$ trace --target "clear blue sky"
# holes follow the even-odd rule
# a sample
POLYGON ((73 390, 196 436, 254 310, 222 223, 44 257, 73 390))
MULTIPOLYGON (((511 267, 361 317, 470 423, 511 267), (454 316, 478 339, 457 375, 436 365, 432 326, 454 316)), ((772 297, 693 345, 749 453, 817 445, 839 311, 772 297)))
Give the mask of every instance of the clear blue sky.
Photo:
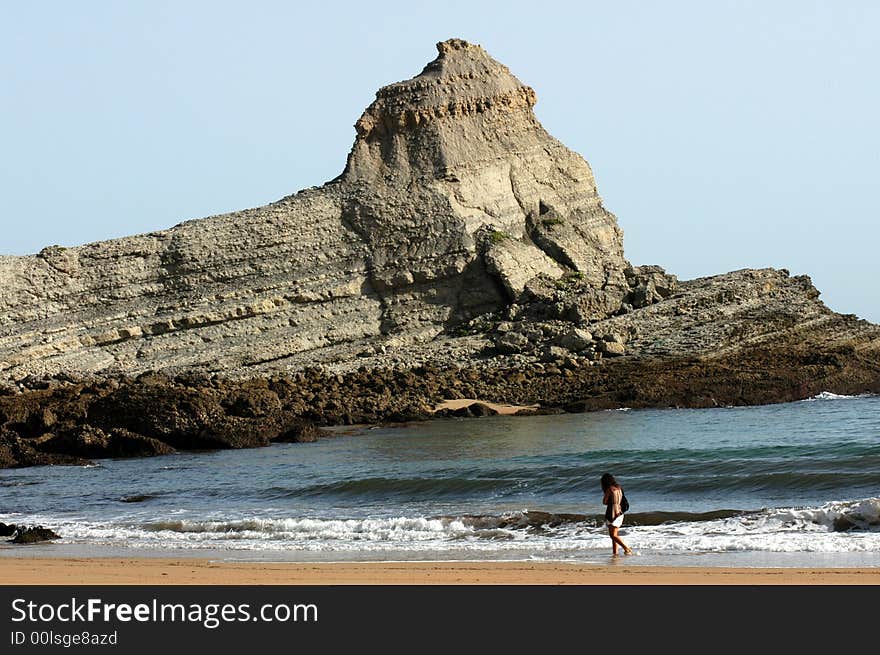
POLYGON ((26 254, 53 243, 72 245, 170 227, 183 220, 264 204, 338 175, 355 135, 353 124, 381 85, 412 77, 436 54, 434 43, 455 36, 479 43, 539 93, 536 113, 548 131, 591 162, 603 199, 624 230, 626 257, 635 264, 658 263, 683 279, 748 267, 779 267, 810 275, 829 307, 880 323, 880 3, 868 1, 660 2, 324 2, 4 2, 0 37, 0 254, 26 254))

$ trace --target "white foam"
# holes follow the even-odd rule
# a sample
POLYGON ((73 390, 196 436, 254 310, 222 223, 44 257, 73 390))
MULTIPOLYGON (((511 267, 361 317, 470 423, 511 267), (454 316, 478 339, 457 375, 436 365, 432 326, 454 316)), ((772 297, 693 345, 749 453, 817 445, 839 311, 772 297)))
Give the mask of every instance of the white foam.
MULTIPOLYGON (((152 549, 191 549, 206 548, 226 550, 334 552, 344 554, 395 552, 469 552, 486 556, 525 550, 541 558, 568 557, 606 551, 609 543, 606 529, 585 524, 571 523, 537 532, 523 529, 473 527, 463 520, 404 516, 366 519, 274 518, 241 517, 233 520, 185 518, 157 523, 126 521, 99 523, 75 517, 30 516, 27 521, 50 526, 63 536, 62 543, 85 544, 152 549)), ((768 509, 757 513, 710 521, 680 522, 649 526, 624 526, 622 533, 629 545, 644 551, 691 553, 707 552, 880 553, 880 497, 860 500, 835 502, 816 507, 768 509), (838 532, 842 520, 850 529, 838 532)))
POLYGON ((863 398, 871 397, 872 394, 846 395, 841 395, 826 391, 823 391, 815 396, 803 400, 800 402, 826 401, 831 400, 843 400, 863 398))
POLYGON ((787 508, 766 510, 756 514, 708 522, 676 524, 672 531, 669 526, 651 526, 639 529, 640 547, 649 549, 712 552, 741 551, 835 553, 860 552, 876 552, 880 547, 880 499, 872 498, 860 501, 832 503, 816 508, 787 508), (835 522, 846 519, 856 529, 845 531, 835 531, 835 522))

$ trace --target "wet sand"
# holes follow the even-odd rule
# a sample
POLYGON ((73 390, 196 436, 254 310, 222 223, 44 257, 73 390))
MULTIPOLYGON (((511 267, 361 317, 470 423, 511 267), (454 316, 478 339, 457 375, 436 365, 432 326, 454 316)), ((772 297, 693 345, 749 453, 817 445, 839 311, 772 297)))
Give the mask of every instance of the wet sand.
POLYGON ((624 558, 610 565, 590 565, 548 562, 450 562, 290 563, 213 561, 208 559, 112 558, 28 558, 0 557, 0 583, 7 585, 94 584, 131 585, 357 585, 467 585, 563 585, 880 585, 880 568, 766 568, 664 567, 626 565, 624 558))
POLYGON ((438 411, 444 409, 454 410, 469 406, 474 403, 481 403, 498 412, 499 415, 513 415, 522 410, 531 410, 538 409, 540 405, 521 405, 501 404, 475 398, 464 398, 460 399, 445 400, 434 407, 433 411, 438 411))

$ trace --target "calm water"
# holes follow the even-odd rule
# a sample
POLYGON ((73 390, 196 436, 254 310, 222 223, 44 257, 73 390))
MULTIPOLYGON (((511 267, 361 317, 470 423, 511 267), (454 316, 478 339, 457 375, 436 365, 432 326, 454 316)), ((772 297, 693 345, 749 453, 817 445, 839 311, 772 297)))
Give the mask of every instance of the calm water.
MULTIPOLYGON (((390 559, 539 559, 602 561, 611 549, 602 521, 600 475, 608 470, 617 476, 632 503, 621 534, 641 555, 630 563, 846 565, 880 566, 880 397, 837 397, 825 394, 814 400, 762 407, 693 410, 635 410, 547 416, 440 420, 401 427, 340 431, 335 437, 312 444, 285 444, 263 449, 182 454, 137 460, 102 460, 94 467, 48 467, 0 471, 0 521, 50 525, 65 538, 57 544, 35 547, 46 553, 93 553, 137 549, 139 554, 200 553, 207 549, 213 557, 300 560, 390 559)), ((4 546, 0 555, 21 551, 4 546)))

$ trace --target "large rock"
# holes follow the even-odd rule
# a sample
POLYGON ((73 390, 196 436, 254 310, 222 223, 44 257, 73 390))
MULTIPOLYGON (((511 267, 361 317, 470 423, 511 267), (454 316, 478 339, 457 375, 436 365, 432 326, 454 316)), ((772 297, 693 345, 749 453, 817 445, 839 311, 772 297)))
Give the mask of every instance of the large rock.
POLYGON ((621 356, 625 354, 625 345, 617 341, 606 341, 602 340, 599 347, 600 352, 609 356, 621 356))
POLYGON ((577 327, 573 327, 557 339, 558 345, 571 351, 580 352, 592 346, 593 344, 593 335, 586 331, 577 327))
POLYGON ((739 271, 678 283, 674 295, 635 311, 596 322, 591 327, 594 334, 619 335, 626 343, 626 353, 657 357, 717 357, 753 346, 787 342, 794 338, 806 348, 818 351, 840 347, 849 342, 858 343, 860 348, 869 351, 880 347, 880 330, 875 326, 851 316, 836 314, 819 301, 819 293, 808 276, 791 276, 787 270, 765 269, 744 269, 739 271))
POLYGON ((32 440, 23 438, 18 434, 8 429, 0 428, 0 468, 9 468, 48 465, 80 465, 89 464, 88 460, 78 456, 61 453, 44 452, 36 448, 32 440))
POLYGON ((15 544, 30 544, 59 539, 62 537, 50 529, 40 526, 19 526, 11 542, 15 544))
POLYGON ((343 360, 364 349, 351 343, 377 338, 398 345, 425 341, 476 315, 501 308, 537 273, 558 277, 565 270, 579 273, 588 285, 620 299, 628 290, 621 232, 614 216, 603 207, 588 163, 546 133, 533 114, 536 94, 478 46, 453 38, 438 45, 438 57, 413 79, 384 87, 357 122, 355 142, 342 175, 319 188, 308 189, 263 207, 187 222, 166 230, 72 248, 51 246, 32 256, 0 258, 0 379, 20 380, 31 373, 39 377, 73 371, 135 374, 154 369, 208 369, 240 374, 308 365, 320 351, 336 349, 343 360), (506 243, 481 247, 480 235, 488 232, 507 236, 506 243))
POLYGON ((73 426, 58 433, 39 440, 35 446, 39 451, 88 458, 127 457, 138 457, 171 454, 176 450, 164 442, 132 432, 124 428, 112 428, 108 432, 90 425, 73 426))
POLYGON ((669 274, 660 266, 642 266, 629 269, 624 272, 630 290, 625 299, 630 306, 637 309, 663 300, 671 296, 678 286, 678 281, 676 276, 669 274))
POLYGON ((532 349, 532 344, 527 336, 519 332, 511 332, 502 333, 496 342, 496 347, 500 352, 509 354, 520 353, 532 349))
POLYGON ((511 301, 518 300, 529 281, 540 275, 550 279, 557 279, 564 274, 563 268, 530 241, 513 238, 503 232, 490 230, 485 237, 485 259, 488 271, 497 276, 503 285, 511 301))

